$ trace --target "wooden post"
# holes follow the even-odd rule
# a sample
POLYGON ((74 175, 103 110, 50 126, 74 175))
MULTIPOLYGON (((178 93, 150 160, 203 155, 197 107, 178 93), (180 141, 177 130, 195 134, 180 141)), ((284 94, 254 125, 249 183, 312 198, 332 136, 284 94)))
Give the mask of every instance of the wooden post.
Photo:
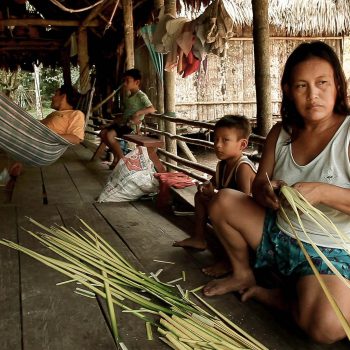
POLYGON ((126 56, 126 61, 125 66, 126 64, 126 70, 134 68, 135 63, 134 56, 134 41, 133 18, 133 7, 132 0, 122 0, 123 9, 124 27, 124 36, 126 56))
MULTIPOLYGON (((165 114, 169 116, 175 117, 175 72, 164 72, 164 106, 165 114)), ((176 0, 165 0, 165 12, 172 15, 176 18, 176 0)), ((166 150, 172 154, 177 155, 177 144, 176 140, 171 140, 170 138, 166 138, 166 150)), ((176 134, 176 124, 168 121, 165 121, 165 127, 166 131, 172 134, 176 134)), ((171 163, 177 163, 171 159, 166 160, 171 163)))
MULTIPOLYGON (((163 114, 164 114, 164 81, 160 78, 158 74, 157 75, 157 95, 156 108, 158 113, 163 114)), ((161 9, 164 5, 164 0, 154 0, 154 7, 157 11, 161 9)), ((165 131, 165 124, 164 122, 161 118, 159 121, 159 129, 163 131, 165 131)), ((164 136, 160 137, 165 141, 165 137, 164 136)))
POLYGON ((80 93, 84 94, 87 93, 90 88, 89 64, 88 47, 87 29, 85 27, 81 27, 78 32, 78 59, 80 71, 80 77, 79 81, 80 89, 80 93))
POLYGON ((62 68, 63 78, 64 84, 68 85, 68 86, 72 85, 71 75, 70 68, 70 45, 68 45, 64 47, 61 54, 62 68))
POLYGON ((253 16, 253 30, 254 50, 255 72, 256 99, 257 101, 257 133, 261 135, 266 136, 272 126, 271 92, 270 67, 270 52, 269 33, 268 10, 269 0, 252 0, 253 16))

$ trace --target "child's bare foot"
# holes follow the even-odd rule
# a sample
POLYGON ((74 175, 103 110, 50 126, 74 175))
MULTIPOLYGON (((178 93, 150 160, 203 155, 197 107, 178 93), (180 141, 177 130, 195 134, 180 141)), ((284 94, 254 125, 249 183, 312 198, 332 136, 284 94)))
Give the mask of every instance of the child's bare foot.
POLYGON ((272 289, 267 289, 256 285, 249 288, 243 292, 241 299, 244 302, 252 298, 257 300, 262 303, 275 308, 286 312, 288 308, 288 304, 284 296, 282 289, 278 288, 272 289))
POLYGON ((248 271, 245 273, 240 273, 240 276, 232 275, 228 277, 222 279, 216 280, 211 281, 204 287, 203 292, 205 296, 209 296, 222 295, 231 292, 248 289, 256 284, 254 275, 252 271, 248 271))
POLYGON ((228 261, 224 260, 221 260, 213 265, 203 268, 202 267, 202 272, 206 275, 217 278, 221 277, 232 271, 231 265, 228 261))
POLYGON ((200 250, 204 250, 207 248, 207 244, 205 240, 201 239, 198 239, 194 237, 190 237, 181 241, 175 241, 173 244, 174 247, 192 248, 200 250))

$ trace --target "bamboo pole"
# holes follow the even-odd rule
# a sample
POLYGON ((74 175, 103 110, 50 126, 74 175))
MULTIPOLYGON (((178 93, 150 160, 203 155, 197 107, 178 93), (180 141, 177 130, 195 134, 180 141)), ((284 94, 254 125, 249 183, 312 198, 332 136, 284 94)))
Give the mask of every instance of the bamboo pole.
POLYGON ((174 160, 184 165, 196 170, 201 171, 210 175, 213 176, 215 175, 215 169, 190 161, 173 154, 162 149, 158 149, 158 153, 165 155, 166 157, 174 160))
POLYGON ((122 0, 123 11, 124 25, 124 36, 126 56, 125 65, 126 70, 134 68, 135 63, 134 52, 134 41, 133 18, 133 7, 132 0, 122 0))
MULTIPOLYGON (((172 117, 175 117, 175 72, 168 72, 166 71, 164 75, 164 106, 165 114, 172 117)), ((170 14, 176 17, 176 0, 165 0, 164 5, 165 3, 165 13, 170 14)), ((176 140, 166 139, 166 150, 174 155, 178 154, 177 153, 177 144, 176 140)), ((172 134, 176 134, 176 124, 165 121, 165 131, 166 131, 172 134)), ((167 159, 168 162, 173 163, 173 159, 167 159)))
POLYGON ((198 162, 196 158, 194 156, 192 152, 189 148, 187 144, 183 141, 177 141, 178 146, 179 146, 189 160, 194 162, 198 162))
POLYGON ((270 46, 269 39, 268 4, 268 0, 252 0, 253 16, 253 27, 254 49, 255 73, 256 98, 257 100, 257 123, 258 133, 261 135, 266 136, 272 126, 271 94, 270 65, 270 55, 269 50, 270 46))

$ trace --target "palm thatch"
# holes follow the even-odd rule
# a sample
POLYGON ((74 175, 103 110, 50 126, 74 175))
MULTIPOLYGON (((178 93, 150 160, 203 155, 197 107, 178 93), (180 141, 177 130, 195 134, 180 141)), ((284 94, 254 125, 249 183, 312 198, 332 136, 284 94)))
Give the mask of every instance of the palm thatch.
MULTIPOLYGON (((310 36, 314 35, 321 36, 326 36, 349 35, 350 31, 350 0, 269 0, 269 16, 270 24, 281 31, 285 31, 287 35, 296 36, 310 36)), ((251 26, 253 17, 251 0, 223 0, 226 8, 235 25, 240 26, 251 26)))
MULTIPOLYGON (((45 66, 61 66, 61 54, 65 49, 72 33, 77 32, 79 26, 82 22, 87 28, 88 34, 90 63, 96 65, 115 55, 118 48, 122 46, 124 34, 123 21, 123 10, 120 2, 114 14, 115 0, 81 0, 5 0, 0 2, 0 66, 15 70, 19 64, 25 70, 32 70, 32 62, 39 60, 45 66), (86 7, 86 11, 75 11, 86 7), (46 25, 38 21, 47 21, 46 25)), ((350 0, 270 0, 269 13, 271 28, 275 32, 281 32, 285 35, 300 36, 329 36, 348 35, 350 31, 350 0)), ((238 29, 252 25, 252 0, 177 0, 178 11, 188 10, 188 17, 209 6, 215 6, 215 1, 223 1, 226 8, 232 20, 233 27, 238 29)), ((141 27, 154 21, 158 13, 154 6, 154 0, 133 0, 134 31, 141 27)))

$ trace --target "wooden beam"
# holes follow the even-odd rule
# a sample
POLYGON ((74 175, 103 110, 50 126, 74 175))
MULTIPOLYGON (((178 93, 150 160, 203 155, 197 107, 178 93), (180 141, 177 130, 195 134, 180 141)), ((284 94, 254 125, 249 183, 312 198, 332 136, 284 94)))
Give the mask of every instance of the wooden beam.
POLYGON ((122 0, 123 11, 124 23, 124 35, 126 55, 126 70, 134 68, 135 63, 134 52, 134 39, 133 16, 133 5, 132 0, 122 0))
MULTIPOLYGON (((175 103, 176 87, 175 80, 176 82, 175 72, 164 71, 164 110, 166 115, 173 117, 175 117, 175 103)), ((164 13, 172 15, 175 17, 177 16, 176 9, 176 0, 165 0, 164 3, 165 9, 164 13)), ((166 150, 172 154, 177 155, 177 144, 176 140, 166 139, 166 150)), ((176 127, 175 123, 171 123, 167 121, 165 123, 165 131, 166 131, 172 134, 176 134, 176 127)), ((167 159, 170 163, 174 163, 174 158, 167 159)))
POLYGON ((62 46, 62 43, 58 41, 48 40, 42 40, 38 39, 40 40, 31 40, 27 41, 21 40, 20 41, 14 40, 0 40, 0 47, 5 48, 15 48, 21 50, 25 49, 28 47, 34 47, 40 48, 55 47, 57 48, 62 46))
POLYGON ((78 34, 78 60, 80 72, 79 82, 80 88, 80 92, 83 94, 87 93, 87 92, 90 88, 89 63, 88 46, 88 42, 87 31, 85 27, 83 27, 79 29, 78 34))
MULTIPOLYGON (((5 26, 31 26, 29 25, 37 26, 41 26, 48 27, 46 26, 63 27, 78 27, 82 25, 82 21, 72 20, 54 20, 34 18, 27 18, 23 19, 4 19, 0 20, 0 27, 5 26)), ((89 27, 99 27, 99 20, 92 20, 84 26, 89 27)))
POLYGON ((255 79, 257 108, 257 122, 258 134, 266 136, 272 126, 271 90, 270 67, 270 56, 269 27, 268 10, 269 0, 252 0, 253 18, 254 57, 255 69, 255 79))
POLYGON ((103 7, 107 5, 110 1, 111 0, 105 0, 105 1, 101 3, 90 11, 89 15, 86 17, 82 24, 82 26, 88 26, 99 14, 103 9, 103 7))

